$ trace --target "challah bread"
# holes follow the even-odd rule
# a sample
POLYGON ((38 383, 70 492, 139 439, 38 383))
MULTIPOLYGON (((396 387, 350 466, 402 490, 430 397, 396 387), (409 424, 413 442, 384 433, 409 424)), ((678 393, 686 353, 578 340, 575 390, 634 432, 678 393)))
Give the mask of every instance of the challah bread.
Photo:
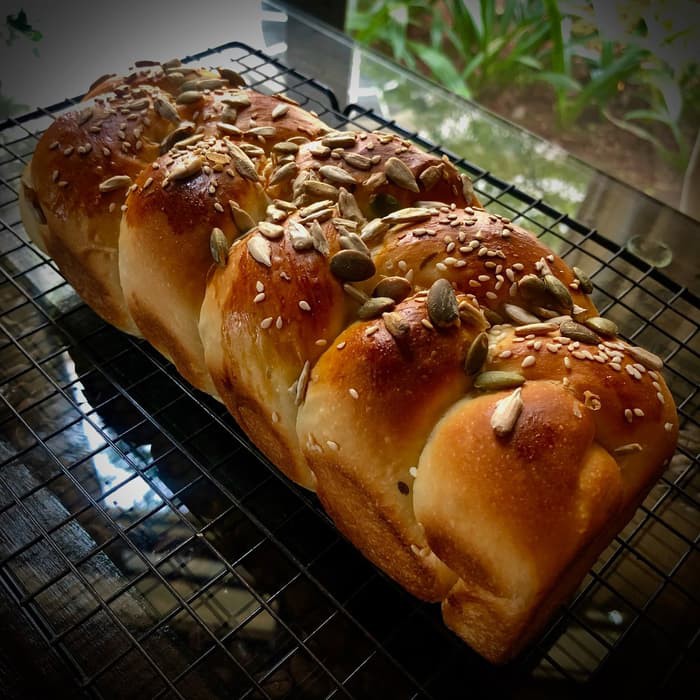
POLYGON ((46 249, 82 297, 108 321, 153 343, 193 385, 221 399, 253 442, 291 479, 314 492, 343 533, 379 567, 417 597, 441 603, 446 624, 489 660, 502 663, 520 652, 573 591, 602 550, 629 519, 673 455, 679 421, 657 357, 618 338, 616 324, 600 317, 589 297, 593 287, 583 272, 573 269, 522 228, 481 208, 468 179, 447 162, 392 134, 334 131, 286 97, 257 94, 230 70, 190 69, 175 62, 97 81, 80 111, 59 117, 42 138, 22 182, 21 212, 29 234, 46 249))

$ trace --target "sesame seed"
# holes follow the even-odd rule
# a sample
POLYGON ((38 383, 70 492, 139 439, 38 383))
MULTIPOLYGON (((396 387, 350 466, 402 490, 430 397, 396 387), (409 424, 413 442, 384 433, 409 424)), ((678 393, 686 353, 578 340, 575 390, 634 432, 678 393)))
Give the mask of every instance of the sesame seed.
POLYGON ((538 340, 533 343, 533 347, 535 351, 539 351, 541 348, 543 344, 542 341, 538 340))
POLYGON ((495 300, 498 299, 498 295, 495 293, 491 291, 487 291, 486 293, 486 297, 491 300, 495 300))
POLYGON ((667 422, 664 424, 664 428, 666 432, 671 432, 673 429, 673 423, 669 422, 667 422))
POLYGON ((610 362, 609 365, 612 369, 619 372, 620 370, 621 372, 621 366, 619 363, 615 362, 610 362))
POLYGON ((491 279, 489 275, 484 275, 479 275, 477 279, 481 282, 487 282, 491 279))
POLYGON ((433 330, 434 328, 432 324, 428 319, 424 318, 425 319, 421 319, 421 324, 426 328, 430 330, 433 330))
POLYGON ((636 368, 632 365, 628 364, 629 365, 625 365, 625 369, 630 376, 637 380, 641 380, 641 375, 636 368))
POLYGON ((571 353, 576 359, 583 360, 585 359, 585 354, 581 351, 575 350, 571 353))
POLYGON ((473 288, 479 288, 482 286, 481 285, 477 280, 471 279, 469 281, 469 286, 473 288))
POLYGON ((111 214, 116 208, 116 202, 111 202, 108 207, 108 210, 111 214))
POLYGON ((518 262, 513 264, 512 267, 514 270, 521 271, 524 269, 524 265, 523 264, 518 262))
POLYGON ((534 365, 536 361, 536 357, 533 355, 527 355, 523 360, 521 363, 521 368, 526 368, 530 367, 534 365))
POLYGON ((634 408, 633 411, 634 415, 638 417, 644 417, 644 415, 645 415, 643 410, 639 408, 634 408))
POLYGON ((488 250, 486 247, 481 247, 478 252, 477 255, 480 257, 482 257, 486 256, 489 251, 488 250))
POLYGON ((662 393, 661 392, 657 392, 657 398, 661 404, 665 404, 665 399, 662 393))
POLYGON ((409 468, 409 475, 415 479, 417 476, 417 468, 414 466, 413 466, 409 468))
POLYGON ((60 176, 59 172, 58 170, 54 170, 51 178, 54 183, 58 181, 60 176))
POLYGON ((146 190, 153 182, 153 178, 149 176, 145 182, 143 186, 142 190, 146 190))
POLYGON ((73 146, 69 146, 63 150, 63 155, 65 156, 69 156, 73 153, 74 149, 74 147, 73 146))
POLYGON ((570 370, 572 365, 571 366, 571 361, 569 357, 565 355, 564 360, 564 364, 567 369, 570 370))
POLYGON ((311 308, 310 304, 305 300, 300 300, 298 303, 299 308, 304 311, 308 312, 312 309, 311 308))
POLYGON ((368 337, 374 334, 379 330, 379 326, 375 325, 368 327, 365 332, 365 335, 368 337))
POLYGON ((224 208, 219 202, 215 202, 214 205, 214 209, 218 212, 222 213, 224 212, 224 208))
POLYGON ((442 272, 443 272, 447 270, 447 266, 442 262, 437 262, 439 263, 436 263, 435 267, 442 272))
POLYGON ((263 292, 264 290, 264 285, 259 279, 256 283, 256 291, 259 292, 263 292))
POLYGON ((264 301, 266 297, 265 293, 264 292, 260 292, 253 298, 254 303, 260 303, 264 301))
POLYGON ((556 354, 561 346, 557 344, 553 343, 548 343, 546 346, 547 350, 552 353, 556 354))
POLYGON ((263 329, 269 329, 271 326, 273 322, 273 317, 270 316, 265 318, 261 321, 260 326, 263 329))
POLYGON ((346 341, 342 341, 336 345, 336 347, 338 350, 342 350, 346 345, 346 341))
POLYGON ((506 359, 510 358, 513 354, 511 350, 504 350, 499 353, 498 357, 502 359, 506 359))
POLYGON ((272 414, 271 418, 273 423, 278 423, 280 419, 279 415, 275 410, 272 414))
POLYGON ((326 440, 326 445, 332 450, 337 451, 339 450, 339 446, 337 442, 330 440, 326 440))
POLYGON ((321 347, 325 347, 327 344, 327 340, 322 338, 320 338, 315 341, 315 345, 321 347))
POLYGON ((348 391, 348 392, 352 398, 356 400, 359 398, 359 394, 356 389, 352 388, 351 387, 348 391))
POLYGON ((278 316, 276 320, 275 325, 278 330, 282 328, 283 324, 283 320, 281 316, 278 316))
POLYGON ((624 411, 624 415, 626 420, 628 423, 632 423, 633 419, 633 413, 631 409, 627 408, 624 411))

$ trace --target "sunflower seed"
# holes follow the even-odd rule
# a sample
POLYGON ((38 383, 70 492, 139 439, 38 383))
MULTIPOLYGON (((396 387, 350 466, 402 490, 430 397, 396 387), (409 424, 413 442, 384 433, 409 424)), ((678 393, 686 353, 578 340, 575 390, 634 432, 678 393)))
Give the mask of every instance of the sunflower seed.
POLYGON ((522 385, 525 381, 524 376, 516 372, 508 371, 488 371, 478 374, 474 380, 474 388, 481 390, 499 390, 517 387, 522 385))
POLYGON ((584 320, 584 324, 593 331, 604 336, 615 336, 618 332, 618 327, 613 321, 600 317, 592 317, 584 320))
POLYGON ((511 433, 518 419, 523 407, 523 402, 521 396, 521 388, 517 388, 511 394, 497 402, 490 420, 491 427, 498 436, 503 437, 511 433))
POLYGON ((187 147, 200 141, 204 138, 204 134, 194 134, 190 136, 178 141, 173 147, 179 149, 186 149, 187 147))
POLYGON ((401 223, 415 223, 425 221, 433 216, 431 209, 413 207, 396 210, 386 215, 381 219, 386 223, 392 224, 401 223))
POLYGON ((176 99, 176 104, 191 104, 195 102, 200 101, 203 97, 202 93, 194 90, 189 90, 179 94, 176 99))
POLYGON ((271 113, 271 119, 275 120, 282 117, 287 113, 289 109, 289 104, 283 103, 275 106, 271 113))
POLYGON ((356 142, 355 134, 348 132, 337 132, 326 136, 321 140, 321 144, 331 149, 336 148, 345 148, 354 146, 356 142))
POLYGON ((562 336, 570 338, 572 340, 593 345, 597 345, 600 341, 600 337, 587 327, 574 321, 565 321, 559 326, 559 331, 562 336))
POLYGON ((347 172, 343 169, 339 167, 331 165, 326 165, 321 167, 320 167, 318 171, 321 176, 330 182, 336 185, 352 186, 357 184, 354 178, 347 172))
POLYGON ((218 266, 225 267, 227 261, 229 245, 225 235, 221 229, 217 227, 214 227, 211 232, 210 239, 210 250, 212 257, 218 266))
POLYGON ((339 190, 338 200, 339 210, 343 217, 350 219, 359 223, 363 223, 365 220, 354 196, 343 187, 342 186, 339 190))
MULTIPOLYGON (((91 107, 87 107, 77 113, 77 125, 81 126, 91 119, 93 115, 93 110, 91 107)), ((148 104, 147 100, 145 104, 148 104)))
POLYGON ((298 222, 292 222, 290 229, 290 237, 293 249, 299 251, 309 250, 313 248, 313 240, 311 235, 305 226, 298 222))
POLYGON ((387 330, 393 337, 398 338, 405 336, 410 330, 410 324, 397 312, 394 311, 390 312, 382 313, 382 319, 387 330))
POLYGON ((308 153, 310 153, 312 157, 319 159, 324 159, 329 156, 331 152, 331 148, 318 143, 315 143, 308 147, 308 153))
POLYGON ((622 445, 614 449, 613 452, 620 455, 629 454, 635 452, 642 451, 643 449, 640 443, 630 443, 628 444, 622 445))
POLYGON ((241 176, 253 182, 258 182, 259 178, 258 174, 253 163, 243 150, 234 144, 230 143, 229 146, 230 151, 232 155, 234 166, 241 176))
POLYGON ((503 307, 503 311, 508 319, 517 325, 540 324, 540 319, 519 306, 511 304, 505 304, 503 307))
POLYGON ((219 88, 225 87, 228 85, 228 81, 224 79, 210 78, 205 78, 197 81, 196 84, 197 89, 202 90, 215 90, 219 88))
POLYGON ((367 300, 357 311, 358 319, 365 320, 376 318, 385 312, 389 311, 393 308, 395 304, 393 299, 386 297, 374 297, 367 300))
POLYGON ((560 328, 558 324, 551 322, 545 322, 541 323, 536 323, 521 325, 515 328, 514 333, 518 336, 524 336, 529 334, 544 335, 552 331, 556 331, 560 328))
POLYGON ((339 192, 337 188, 331 184, 309 179, 304 182, 302 186, 302 191, 306 194, 313 197, 320 197, 324 199, 329 199, 333 202, 335 202, 339 196, 339 192))
POLYGON ((371 257, 356 250, 350 249, 346 250, 342 250, 331 257, 330 264, 330 271, 338 278, 345 281, 360 281, 371 278, 375 273, 376 269, 371 257))
POLYGON ((268 267, 271 267, 271 247, 269 242, 260 235, 254 235, 248 239, 247 246, 250 255, 258 262, 268 267))
POLYGON ((321 200, 300 209, 299 208, 299 213, 302 218, 309 216, 333 204, 332 200, 321 200))
POLYGON ((484 314, 476 307, 468 301, 464 300, 458 303, 458 306, 460 319, 466 323, 471 324, 477 323, 482 327, 484 323, 484 314))
POLYGON ((342 155, 343 160, 351 166, 363 170, 369 170, 372 166, 372 162, 370 158, 353 152, 344 152, 342 155))
POLYGON ((240 74, 230 68, 220 67, 217 69, 222 78, 226 79, 230 85, 234 87, 241 86, 245 86, 245 81, 240 74))
POLYGON ((318 221, 313 220, 309 228, 313 242, 313 246, 321 255, 326 256, 329 254, 329 244, 322 228, 318 221))
POLYGON ((256 145, 246 142, 242 142, 238 145, 242 151, 251 158, 257 158, 261 157, 265 155, 265 151, 260 147, 256 145))
POLYGON ((554 301, 557 307, 567 311, 571 311, 573 307, 573 300, 566 286, 555 276, 551 274, 545 274, 544 279, 545 287, 547 292, 554 301))
POLYGON ((269 181, 268 186, 273 186, 282 182, 285 182, 290 179, 296 177, 299 171, 298 166, 295 162, 290 162, 284 165, 283 165, 274 171, 269 181))
POLYGON ((380 241, 384 233, 389 229, 390 224, 386 223, 379 218, 375 218, 368 222, 361 230, 361 237, 364 242, 371 245, 380 241))
POLYGON ((442 165, 431 165, 421 172, 419 178, 425 190, 430 190, 439 182, 442 177, 442 165))
POLYGON ((395 157, 390 157, 386 162, 384 168, 385 173, 388 179, 398 186, 416 193, 420 191, 412 172, 404 162, 395 157))
POLYGON ((150 103, 147 98, 141 98, 143 99, 136 100, 128 105, 128 109, 131 111, 141 111, 149 107, 150 103))
POLYGON ((99 191, 103 193, 110 192, 119 189, 125 188, 130 186, 133 180, 127 175, 117 175, 102 181, 99 185, 99 191))
POLYGON ((234 125, 229 123, 223 122, 217 122, 216 125, 220 132, 227 135, 232 135, 237 136, 243 133, 241 129, 234 125))
POLYGON ((272 138, 276 135, 277 131, 276 127, 272 126, 259 126, 248 129, 246 133, 250 134, 264 138, 272 138))
POLYGON ((244 93, 238 92, 236 93, 231 93, 222 98, 221 97, 221 102, 226 105, 237 109, 249 107, 251 104, 249 97, 244 93))
POLYGON ((201 156, 188 154, 178 160, 168 174, 168 179, 176 180, 185 179, 201 172, 203 161, 201 156))
POLYGON ((259 221, 257 227, 261 234, 266 238, 272 240, 278 239, 282 237, 284 233, 284 228, 277 224, 266 221, 259 221))
POLYGON ((362 239, 356 233, 341 229, 342 232, 339 238, 339 241, 341 249, 353 249, 362 253, 367 256, 371 256, 369 249, 362 239))
POLYGON ((458 320, 459 316, 458 304, 454 290, 449 281, 441 277, 433 283, 429 291, 426 301, 426 305, 430 321, 435 326, 442 328, 452 325, 458 320))
POLYGON ((310 373, 310 362, 307 360, 304 364, 296 384, 295 399, 295 403, 298 407, 303 403, 306 393, 309 381, 310 373))
POLYGON ((412 292, 412 285, 406 278, 397 276, 391 276, 383 279, 376 285, 372 293, 373 297, 387 297, 392 299, 397 303, 402 301, 412 292))
POLYGON ((370 190, 375 189, 387 183, 387 178, 384 172, 375 172, 362 182, 363 186, 370 190))
POLYGON ((517 287, 520 294, 525 301, 529 303, 535 303, 543 300, 546 293, 546 286, 544 280, 533 274, 527 274, 520 279, 517 283, 517 287))
POLYGON ((643 348, 636 346, 631 346, 627 348, 628 353, 636 360, 647 368, 653 370, 661 370, 663 367, 663 360, 658 356, 643 348))

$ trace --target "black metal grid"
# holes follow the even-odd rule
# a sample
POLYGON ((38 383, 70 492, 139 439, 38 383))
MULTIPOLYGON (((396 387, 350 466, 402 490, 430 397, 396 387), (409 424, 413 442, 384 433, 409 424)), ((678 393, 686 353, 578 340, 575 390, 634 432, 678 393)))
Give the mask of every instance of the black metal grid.
MULTIPOLYGON (((588 272, 596 285, 595 302, 626 336, 665 357, 666 376, 680 410, 681 444, 667 471, 629 525, 601 556, 574 598, 532 648, 507 668, 493 669, 443 628, 436 606, 420 604, 368 564, 334 529, 314 498, 286 480, 258 454, 219 404, 191 389, 163 359, 145 343, 121 334, 101 321, 76 296, 51 263, 29 243, 21 224, 17 199, 21 171, 51 118, 76 103, 74 99, 0 124, 0 581, 4 594, 25 613, 47 649, 57 653, 81 692, 89 697, 443 698, 483 690, 558 696, 585 687, 606 687, 622 679, 626 690, 677 689, 698 673, 700 476, 697 468, 700 305, 696 296, 600 235, 455 155, 447 154, 472 176, 484 204, 541 235, 556 252, 588 272)), ((445 151, 355 105, 340 113, 335 97, 320 84, 237 42, 184 60, 233 65, 256 89, 286 92, 334 126, 392 130, 439 154, 445 151)))

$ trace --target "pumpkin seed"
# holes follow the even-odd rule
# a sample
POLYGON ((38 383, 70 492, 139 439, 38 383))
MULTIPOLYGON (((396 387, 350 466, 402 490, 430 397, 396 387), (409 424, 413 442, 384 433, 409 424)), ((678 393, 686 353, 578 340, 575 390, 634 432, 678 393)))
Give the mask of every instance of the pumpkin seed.
POLYGON ((473 341, 470 346, 467 353, 464 366, 465 372, 469 375, 475 375, 480 371, 485 361, 488 354, 488 348, 489 346, 487 333, 481 332, 473 341))
POLYGON ((286 181, 297 176, 299 170, 297 163, 292 161, 278 168, 273 173, 269 181, 268 186, 273 186, 286 181))
POLYGON ((540 323, 540 319, 519 306, 511 304, 504 304, 503 311, 507 318, 517 325, 522 325, 540 323))
POLYGON ((211 232, 210 239, 210 250, 212 257, 218 266, 225 267, 227 261, 229 245, 225 235, 221 229, 217 227, 214 227, 211 232))
POLYGON ((547 292, 554 300, 557 307, 564 310, 570 311, 573 307, 573 301, 569 292, 565 285, 555 276, 551 274, 546 274, 544 277, 544 281, 547 292))
POLYGON ((600 317, 592 317, 584 320, 584 324, 593 331, 604 336, 615 336, 618 332, 618 327, 613 321, 600 317))
POLYGON ((247 246, 249 252, 253 259, 262 264, 268 267, 271 267, 271 247, 269 241, 268 241, 260 235, 255 234, 248 239, 247 246))
POLYGON ((354 195, 349 192, 343 187, 339 188, 338 202, 339 210, 342 216, 362 224, 365 220, 363 215, 360 210, 354 195))
POLYGON ((491 426, 496 434, 500 437, 504 437, 512 432, 523 408, 523 402, 521 396, 521 388, 517 388, 511 394, 497 402, 491 417, 490 422, 491 426))
POLYGON ((494 326, 503 324, 504 320, 501 315, 494 311, 487 308, 483 310, 484 316, 490 325, 494 326))
POLYGON ((217 69, 222 78, 226 79, 231 87, 245 86, 245 81, 240 74, 230 68, 220 67, 217 69))
POLYGON ((365 302, 357 311, 358 318, 362 320, 367 320, 376 318, 385 312, 389 311, 394 307, 395 303, 393 299, 386 297, 372 297, 365 302))
POLYGON ((601 341, 598 335, 584 325, 581 324, 574 321, 565 321, 559 326, 559 331, 562 336, 567 337, 575 341, 582 342, 588 344, 596 345, 601 341))
POLYGON ((336 132, 326 136, 321 140, 321 144, 331 149, 336 148, 345 148, 354 146, 356 141, 355 133, 347 132, 336 132))
POLYGON ((255 226, 255 223, 251 216, 236 203, 232 200, 229 200, 229 204, 234 222, 240 234, 243 234, 255 226))
POLYGON ((512 388, 520 386, 525 382, 525 377, 517 372, 507 371, 497 371, 488 371, 478 374, 474 380, 474 388, 481 390, 500 390, 512 388))
POLYGON ((586 294, 591 294, 593 291, 593 285, 590 279, 584 271, 579 268, 574 266, 572 270, 575 276, 579 283, 579 290, 586 294))
POLYGON ((188 90, 179 94, 176 99, 176 104, 191 104, 195 102, 200 101, 203 97, 202 93, 194 90, 188 90))
POLYGON ((357 184, 355 179, 343 169, 337 166, 330 165, 326 165, 319 168, 319 174, 328 181, 336 185, 352 186, 357 184))
POLYGON ((131 176, 125 175, 117 175, 102 181, 99 185, 99 191, 102 193, 110 192, 118 189, 122 189, 130 186, 132 182, 131 176))
POLYGON ((458 304, 454 290, 449 281, 441 277, 433 283, 429 291, 426 301, 429 319, 433 325, 440 328, 444 328, 454 324, 458 320, 459 316, 458 304))
POLYGON ((631 346, 627 348, 628 353, 636 360, 649 369, 660 371, 663 367, 663 360, 653 353, 643 348, 636 346, 631 346))
POLYGON ((161 141, 159 145, 159 150, 162 155, 172 148, 175 144, 191 135, 195 127, 194 123, 187 121, 182 122, 161 141))
POLYGON ((441 165, 431 165, 421 172, 419 178, 425 190, 430 190, 441 180, 443 171, 441 165))
POLYGON ((361 237, 364 242, 371 245, 379 242, 385 232, 389 229, 390 225, 379 218, 374 218, 361 229, 361 237))
POLYGON ((281 238, 284 234, 284 230, 283 226, 266 221, 260 221, 257 226, 261 234, 267 239, 274 240, 281 238))
POLYGON ((527 274, 520 279, 517 284, 518 290, 523 299, 529 303, 535 303, 542 300, 546 294, 546 286, 544 280, 536 275, 532 274, 527 274))
POLYGON ((344 281, 360 281, 371 278, 376 272, 374 263, 370 257, 354 249, 342 250, 333 255, 330 261, 330 270, 336 277, 344 281))
POLYGON ((397 276, 390 276, 383 279, 376 285, 372 293, 373 297, 388 297, 392 299, 397 303, 403 301, 412 292, 412 285, 406 278, 397 276))
POLYGON ((393 156, 388 158, 384 166, 384 171, 388 179, 401 188, 409 190, 418 193, 420 190, 413 174, 406 164, 401 160, 393 156))
POLYGON ((395 311, 382 313, 382 319, 387 330, 393 337, 398 338, 405 336, 410 330, 410 324, 403 318, 401 314, 395 311))

